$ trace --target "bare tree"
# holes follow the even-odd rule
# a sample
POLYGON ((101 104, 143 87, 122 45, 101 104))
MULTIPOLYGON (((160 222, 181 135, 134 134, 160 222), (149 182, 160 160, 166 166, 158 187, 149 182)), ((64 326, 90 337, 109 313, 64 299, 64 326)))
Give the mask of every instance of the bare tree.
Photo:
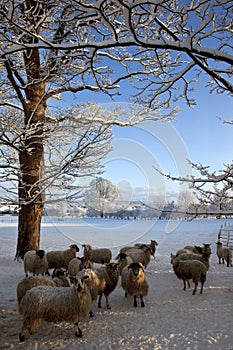
POLYGON ((90 188, 86 191, 85 196, 87 202, 87 206, 92 208, 96 211, 99 212, 101 217, 103 217, 105 213, 110 212, 110 213, 118 210, 117 204, 121 199, 121 194, 116 186, 114 185, 108 180, 101 177, 96 177, 90 184, 90 188))
POLYGON ((218 171, 211 171, 209 166, 203 166, 205 165, 190 162, 193 168, 200 173, 200 177, 194 176, 183 177, 175 176, 161 172, 158 168, 155 170, 161 174, 161 175, 172 181, 178 181, 182 183, 186 182, 189 183, 190 188, 195 192, 197 197, 200 204, 200 208, 194 212, 193 210, 183 212, 186 214, 192 214, 196 216, 201 215, 233 215, 232 203, 233 195, 233 164, 225 165, 225 169, 218 171), (203 211, 203 206, 205 208, 203 211))
POLYGON ((117 94, 121 84, 125 80, 132 82, 134 101, 158 111, 153 115, 145 112, 125 123, 121 116, 118 121, 105 118, 103 124, 115 123, 121 125, 130 125, 143 119, 148 114, 148 118, 155 119, 170 116, 175 112, 171 108, 180 97, 184 98, 190 107, 196 103, 190 94, 202 71, 209 77, 208 89, 218 93, 233 92, 231 80, 233 67, 232 46, 232 5, 230 0, 216 1, 201 0, 196 2, 169 0, 133 1, 109 0, 85 1, 69 0, 44 0, 38 1, 0 0, 0 41, 1 99, 0 104, 2 114, 7 115, 5 108, 10 108, 10 112, 17 116, 17 111, 23 113, 23 147, 18 150, 20 179, 19 177, 18 196, 20 205, 19 220, 19 234, 26 247, 17 249, 17 256, 23 256, 25 249, 37 249, 39 244, 40 224, 44 201, 41 185, 41 177, 44 171, 45 131, 48 121, 48 106, 53 97, 59 98, 65 92, 78 93, 85 90, 93 92, 101 91, 113 98, 117 94))

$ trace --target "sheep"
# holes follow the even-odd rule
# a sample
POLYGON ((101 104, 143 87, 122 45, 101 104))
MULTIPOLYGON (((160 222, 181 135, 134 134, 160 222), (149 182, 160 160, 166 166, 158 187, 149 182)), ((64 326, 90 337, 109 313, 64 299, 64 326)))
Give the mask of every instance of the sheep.
MULTIPOLYGON (((121 248, 119 252, 120 253, 125 253, 126 255, 127 250, 132 249, 136 248, 134 247, 136 246, 125 246, 121 248)), ((140 245, 139 248, 141 247, 141 244, 138 245, 140 245)))
POLYGON ((76 257, 70 261, 68 265, 68 269, 69 277, 72 283, 74 277, 75 277, 77 273, 85 268, 92 268, 93 266, 93 264, 88 260, 84 257, 76 257))
MULTIPOLYGON (((156 240, 151 240, 150 244, 146 244, 146 246, 148 246, 150 248, 151 252, 151 254, 154 258, 155 259, 156 246, 158 246, 158 244, 156 240)), ((135 247, 139 247, 139 248, 143 246, 145 244, 139 243, 137 243, 133 246, 135 247)))
POLYGON ((224 248, 223 249, 222 244, 219 240, 216 244, 216 253, 219 260, 219 264, 221 264, 221 260, 223 265, 225 262, 226 261, 228 267, 232 266, 232 252, 230 248, 224 248))
POLYGON ((23 279, 18 283, 16 291, 17 291, 17 297, 18 303, 19 305, 23 297, 29 289, 33 288, 33 287, 41 285, 48 286, 56 287, 56 283, 51 279, 47 277, 35 276, 31 276, 23 279))
POLYGON ((133 263, 133 261, 131 257, 124 253, 119 253, 116 257, 115 259, 118 261, 118 270, 120 275, 121 275, 123 268, 128 265, 132 263, 133 263))
POLYGON ((210 244, 203 243, 203 246, 202 247, 194 245, 195 246, 186 246, 182 249, 189 251, 187 252, 192 252, 198 254, 206 253, 207 254, 211 254, 211 249, 210 244))
POLYGON ((117 285, 119 278, 118 263, 110 262, 112 263, 105 263, 105 265, 100 268, 96 269, 84 269, 76 275, 82 275, 84 274, 89 276, 89 280, 86 282, 89 288, 92 296, 92 301, 95 301, 99 295, 98 303, 98 307, 101 308, 101 302, 103 294, 104 294, 106 302, 106 308, 111 309, 108 298, 110 294, 115 288, 117 285))
POLYGON ((151 252, 150 248, 146 246, 142 246, 141 248, 137 248, 135 247, 127 250, 126 252, 127 256, 132 257, 130 258, 134 261, 132 262, 141 262, 145 268, 149 264, 150 260, 151 252))
POLYGON ((43 275, 48 272, 48 263, 46 255, 44 250, 40 250, 34 251, 36 250, 29 250, 31 251, 27 251, 24 255, 24 266, 25 276, 28 277, 28 272, 32 273, 34 275, 32 276, 39 275, 39 274, 43 275))
POLYGON ((184 254, 179 254, 177 257, 175 254, 175 256, 171 254, 171 262, 172 264, 175 259, 182 260, 198 260, 205 264, 205 265, 208 271, 210 266, 209 263, 209 255, 204 253, 203 254, 189 253, 182 253, 184 254))
POLYGON ((66 276, 65 275, 66 270, 62 268, 57 268, 59 269, 54 269, 53 273, 52 274, 52 278, 55 283, 57 287, 69 287, 70 285, 70 284, 66 276))
POLYGON ((145 306, 143 298, 144 295, 145 297, 148 293, 149 288, 147 280, 144 272, 143 265, 140 263, 132 263, 123 268, 121 276, 121 285, 122 287, 125 291, 125 296, 129 295, 134 297, 134 307, 137 307, 137 297, 140 297, 141 303, 141 307, 145 306))
POLYGON ((173 262, 173 268, 175 273, 177 277, 178 278, 183 280, 184 286, 183 290, 186 290, 186 281, 190 280, 191 278, 194 283, 194 289, 192 294, 195 295, 196 291, 197 290, 198 282, 201 282, 201 286, 200 293, 201 295, 203 291, 203 288, 206 278, 207 269, 205 265, 200 261, 196 260, 185 260, 183 261, 176 258, 173 262))
POLYGON ((61 269, 57 269, 53 271, 52 278, 37 276, 33 276, 27 277, 23 279, 18 283, 16 291, 17 291, 17 298, 19 305, 21 301, 21 300, 28 290, 36 286, 42 285, 46 286, 59 287, 69 287, 70 285, 67 279, 64 275, 64 271, 61 271, 61 269))
POLYGON ((87 317, 91 309, 92 300, 90 292, 84 281, 90 277, 86 276, 76 276, 75 282, 73 286, 68 288, 64 287, 38 286, 29 290, 21 300, 21 312, 23 315, 23 323, 19 337, 20 342, 25 341, 25 335, 27 330, 31 333, 39 326, 42 320, 50 322, 61 322, 65 321, 74 323, 76 327, 75 335, 78 337, 82 337, 82 332, 79 326, 80 320, 87 317))
POLYGON ((76 257, 76 253, 79 252, 79 249, 77 245, 75 244, 73 244, 69 246, 69 249, 65 250, 50 251, 46 254, 48 262, 48 267, 49 269, 54 268, 65 268, 67 271, 68 267, 69 261, 76 257))
POLYGON ((110 262, 112 258, 112 253, 110 249, 106 248, 104 248, 92 249, 91 245, 87 244, 83 244, 84 251, 84 255, 85 259, 89 260, 94 263, 99 263, 101 264, 110 263, 110 262))

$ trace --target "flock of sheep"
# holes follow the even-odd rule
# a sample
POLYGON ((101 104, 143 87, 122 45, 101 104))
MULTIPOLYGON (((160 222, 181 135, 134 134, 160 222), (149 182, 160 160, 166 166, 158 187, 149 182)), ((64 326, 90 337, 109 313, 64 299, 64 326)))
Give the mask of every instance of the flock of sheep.
MULTIPOLYGON (((144 270, 150 262, 151 256, 155 257, 156 248, 158 244, 155 240, 151 240, 150 244, 138 243, 133 246, 122 247, 113 263, 111 250, 107 248, 92 249, 91 245, 83 244, 83 257, 77 257, 79 249, 75 243, 66 250, 45 252, 44 250, 28 251, 24 256, 24 264, 25 278, 17 285, 17 295, 20 312, 23 316, 23 323, 19 338, 20 342, 24 342, 26 332, 32 333, 40 324, 43 319, 49 322, 57 322, 68 321, 76 326, 75 336, 82 337, 82 332, 79 326, 79 321, 93 315, 92 304, 98 299, 98 307, 101 307, 102 296, 104 295, 107 309, 111 308, 108 297, 116 287, 120 278, 122 288, 127 296, 133 296, 133 305, 137 307, 139 297, 141 307, 145 307, 143 297, 148 294, 149 286, 144 270), (52 277, 44 277, 45 273, 50 276, 49 269, 53 269, 52 277), (103 264, 98 268, 95 264, 103 264), (33 276, 27 277, 30 272, 33 276)), ((203 247, 193 246, 187 246, 171 255, 171 262, 175 273, 178 278, 183 280, 185 291, 186 283, 190 287, 189 279, 194 282, 193 294, 195 294, 199 281, 201 285, 200 293, 202 293, 208 269, 211 252, 210 244, 203 244, 203 247)), ((232 266, 232 253, 230 249, 221 247, 223 246, 218 240, 216 251, 220 263, 226 261, 227 266, 232 266)))

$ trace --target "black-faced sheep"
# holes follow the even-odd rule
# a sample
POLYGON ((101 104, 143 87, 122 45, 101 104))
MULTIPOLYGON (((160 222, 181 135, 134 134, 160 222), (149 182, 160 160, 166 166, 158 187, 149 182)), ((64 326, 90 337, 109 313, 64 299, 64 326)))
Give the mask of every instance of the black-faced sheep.
POLYGON ((46 255, 44 250, 40 250, 34 251, 36 250, 30 250, 32 251, 27 251, 24 255, 24 266, 25 276, 28 277, 28 272, 32 273, 34 275, 33 276, 41 274, 42 275, 43 275, 48 272, 48 263, 46 255))
POLYGON ((52 274, 52 278, 54 282, 55 282, 57 287, 69 287, 70 285, 68 279, 65 274, 66 274, 66 270, 63 268, 54 269, 54 270, 52 274))
POLYGON ((119 253, 116 257, 115 259, 118 261, 118 270, 120 275, 121 275, 123 268, 128 265, 132 263, 133 263, 133 261, 131 257, 124 253, 119 253))
POLYGON ((203 290, 203 288, 206 278, 207 269, 205 265, 200 261, 196 260, 186 260, 182 261, 176 258, 173 262, 173 268, 177 278, 182 279, 184 284, 184 291, 186 288, 186 281, 190 280, 191 278, 194 283, 194 289, 192 294, 194 295, 196 292, 198 284, 199 281, 201 284, 200 294, 202 294, 203 290))
POLYGON ((224 248, 223 249, 222 244, 219 240, 216 244, 216 253, 219 260, 219 264, 221 264, 221 260, 223 265, 224 264, 226 260, 227 266, 227 267, 231 267, 232 265, 232 252, 230 248, 224 248))
POLYGON ((148 290, 149 288, 145 274, 143 269, 143 265, 140 263, 132 263, 129 265, 124 267, 122 271, 121 278, 121 285, 122 287, 125 291, 125 296, 129 295, 134 297, 134 307, 137 307, 137 297, 140 297, 141 303, 141 307, 145 307, 144 303, 143 296, 146 296, 148 294, 148 290))
POLYGON ((21 342, 25 340, 25 335, 27 330, 31 333, 39 326, 42 320, 50 322, 61 322, 65 321, 74 323, 77 328, 75 334, 78 338, 82 336, 82 332, 79 326, 79 320, 87 318, 91 308, 92 301, 90 292, 85 283, 85 280, 89 278, 88 276, 77 276, 73 287, 66 288, 64 287, 37 286, 29 290, 21 300, 21 312, 23 315, 23 324, 19 338, 21 342))
POLYGON ((88 244, 83 244, 84 252, 83 252, 85 259, 86 259, 94 263, 99 263, 101 264, 110 263, 110 262, 112 258, 112 253, 110 249, 106 248, 100 248, 94 249, 88 244))
POLYGON ((75 244, 71 244, 73 245, 70 245, 69 249, 64 250, 60 250, 52 251, 47 252, 46 256, 48 261, 48 267, 49 269, 54 268, 65 268, 67 271, 68 267, 69 261, 76 257, 76 253, 79 252, 79 249, 77 245, 75 244))

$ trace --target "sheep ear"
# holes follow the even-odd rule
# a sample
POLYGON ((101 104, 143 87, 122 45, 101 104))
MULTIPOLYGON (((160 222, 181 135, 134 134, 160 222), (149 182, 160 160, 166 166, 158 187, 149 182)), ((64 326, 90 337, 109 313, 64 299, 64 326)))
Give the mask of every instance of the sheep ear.
POLYGON ((140 261, 139 264, 143 271, 144 271, 144 267, 142 263, 140 261))

